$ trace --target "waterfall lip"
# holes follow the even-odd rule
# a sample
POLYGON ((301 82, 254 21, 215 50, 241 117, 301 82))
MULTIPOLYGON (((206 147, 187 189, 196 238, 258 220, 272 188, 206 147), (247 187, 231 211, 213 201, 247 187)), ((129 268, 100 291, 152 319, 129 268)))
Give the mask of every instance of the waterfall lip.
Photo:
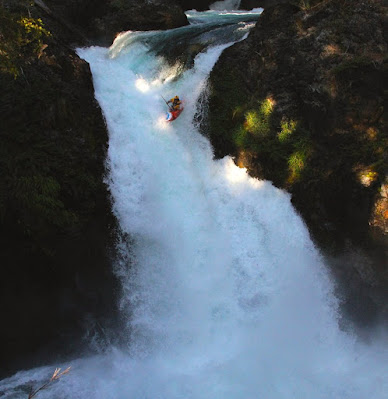
MULTIPOLYGON (((131 48, 130 52, 137 51, 142 54, 144 50, 150 54, 155 54, 160 57, 172 67, 174 60, 180 65, 175 65, 176 72, 174 79, 177 79, 184 71, 193 67, 196 55, 208 47, 238 41, 246 38, 249 31, 254 25, 259 17, 259 13, 245 12, 228 13, 215 11, 209 11, 206 17, 198 20, 189 16, 189 25, 165 31, 129 31, 120 33, 116 38, 113 44, 108 50, 108 56, 112 59, 117 59, 125 55, 131 48)), ((195 12, 191 15, 200 15, 205 13, 199 13, 195 12)))
POLYGON ((200 12, 194 10, 186 11, 185 13, 191 25, 193 24, 206 23, 210 19, 218 18, 216 20, 223 21, 221 20, 227 21, 230 19, 238 17, 244 18, 248 18, 253 20, 259 18, 263 10, 259 8, 260 9, 256 9, 249 11, 242 11, 238 10, 228 11, 219 11, 211 10, 200 12))

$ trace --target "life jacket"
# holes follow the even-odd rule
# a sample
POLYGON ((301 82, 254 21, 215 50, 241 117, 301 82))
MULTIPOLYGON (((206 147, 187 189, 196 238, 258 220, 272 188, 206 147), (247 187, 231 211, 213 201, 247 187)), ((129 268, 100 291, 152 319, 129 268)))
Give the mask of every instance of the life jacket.
POLYGON ((179 109, 179 107, 181 103, 181 102, 178 96, 173 97, 175 98, 170 99, 169 103, 170 101, 172 104, 173 109, 176 110, 174 109, 179 109))

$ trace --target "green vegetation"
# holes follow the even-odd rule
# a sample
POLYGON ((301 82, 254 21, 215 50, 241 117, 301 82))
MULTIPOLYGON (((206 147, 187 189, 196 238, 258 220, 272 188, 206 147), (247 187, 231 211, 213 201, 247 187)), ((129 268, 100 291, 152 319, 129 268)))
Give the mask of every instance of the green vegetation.
POLYGON ((96 207, 96 194, 105 190, 101 179, 103 171, 102 159, 104 142, 106 138, 103 122, 92 96, 90 81, 83 64, 75 59, 56 53, 55 42, 41 20, 19 13, 11 13, 0 6, 0 86, 2 90, 0 101, 0 112, 2 116, 2 126, 0 133, 0 231, 6 236, 25 241, 29 251, 39 251, 51 256, 55 251, 55 237, 77 233, 89 220, 96 207))
POLYGON ((369 58, 364 56, 356 56, 339 64, 334 67, 331 71, 332 74, 337 75, 347 71, 361 69, 359 68, 369 67, 373 61, 369 58))
MULTIPOLYGON (((65 209, 64 205, 59 196, 60 192, 60 183, 51 176, 32 175, 28 176, 20 176, 14 183, 13 191, 14 199, 30 216, 35 215, 39 216, 30 222, 39 223, 51 223, 59 227, 65 227, 70 226, 77 222, 77 218, 75 214, 69 210, 65 209)), ((32 227, 25 223, 23 227, 28 235, 32 227)))
POLYGON ((299 0, 297 4, 298 4, 299 7, 303 10, 309 10, 311 8, 311 4, 310 0, 299 0))
POLYGON ((16 78, 21 72, 21 66, 27 59, 31 58, 38 57, 42 50, 44 38, 52 34, 44 28, 42 20, 11 14, 2 7, 0 7, 0 72, 10 73, 16 78))
POLYGON ((245 115, 245 128, 248 132, 257 136, 263 137, 267 136, 270 131, 270 117, 272 113, 273 109, 273 102, 269 99, 265 99, 260 105, 259 110, 248 111, 245 115))
POLYGON ((40 75, 29 77, 30 71, 26 69, 26 74, 15 79, 7 74, 0 74, 0 82, 3 88, 3 93, 0 102, 3 118, 3 128, 0 134, 0 168, 2 172, 0 179, 0 221, 9 224, 16 219, 18 224, 12 227, 25 236, 31 237, 38 247, 47 248, 47 237, 55 231, 60 231, 77 229, 87 220, 95 205, 94 195, 102 183, 97 180, 102 170, 97 169, 93 158, 101 143, 96 141, 94 129, 96 125, 91 116, 84 116, 70 98, 61 100, 57 96, 63 89, 60 82, 51 85, 44 81, 44 76, 40 75), (78 131, 73 131, 71 127, 75 120, 79 123, 78 131))
POLYGON ((314 146, 310 133, 299 120, 282 115, 277 111, 276 102, 271 96, 257 100, 247 91, 238 79, 240 75, 232 70, 226 70, 223 76, 217 75, 212 75, 212 85, 210 117, 210 124, 211 128, 210 135, 217 154, 223 155, 228 153, 238 157, 240 153, 252 154, 260 166, 262 177, 269 178, 278 186, 287 187, 299 181, 311 173, 311 164, 314 154, 314 146))
MULTIPOLYGON (((243 122, 245 112, 248 110, 247 100, 249 94, 240 83, 238 79, 238 75, 232 71, 226 70, 222 74, 212 75, 212 90, 211 95, 213 100, 209 111, 210 125, 212 127, 211 134, 213 142, 217 143, 222 153, 235 153, 235 139, 232 135, 232 132, 239 130, 243 122)), ((246 132, 242 131, 240 140, 245 141, 246 132)))
POLYGON ((288 164, 290 173, 288 181, 290 183, 292 183, 300 179, 303 171, 307 165, 309 154, 308 148, 305 148, 294 152, 289 156, 288 160, 288 164))
POLYGON ((283 119, 281 122, 281 129, 279 133, 278 134, 278 138, 281 143, 285 143, 290 141, 292 138, 293 133, 297 130, 297 124, 298 123, 293 120, 289 120, 283 119))
POLYGON ((294 0, 293 3, 298 6, 301 10, 306 11, 307 11, 316 6, 322 3, 322 4, 327 2, 327 0, 294 0))
POLYGON ((270 119, 273 108, 273 105, 270 99, 267 99, 261 103, 257 109, 250 110, 245 113, 245 120, 242 126, 240 126, 237 132, 235 139, 235 143, 237 147, 245 149, 250 148, 255 148, 259 140, 267 137, 270 132, 270 119))
POLYGON ((275 106, 272 99, 268 98, 258 103, 257 109, 250 109, 245 112, 243 121, 234 131, 233 139, 235 148, 237 153, 244 151, 255 152, 258 156, 260 160, 264 160, 266 165, 270 165, 271 173, 275 182, 284 185, 291 184, 300 179, 307 166, 312 153, 312 144, 308 131, 300 127, 298 122, 292 119, 282 119, 280 123, 280 130, 277 124, 274 114, 275 106))

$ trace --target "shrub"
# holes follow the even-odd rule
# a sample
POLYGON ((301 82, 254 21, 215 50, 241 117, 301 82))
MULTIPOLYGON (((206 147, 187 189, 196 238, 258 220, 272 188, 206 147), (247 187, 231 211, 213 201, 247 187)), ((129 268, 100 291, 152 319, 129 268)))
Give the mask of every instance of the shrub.
POLYGON ((21 17, 7 12, 4 8, 0 7, 0 71, 14 75, 16 78, 20 73, 20 68, 23 62, 32 57, 37 57, 42 49, 44 37, 48 37, 52 34, 44 28, 42 20, 28 17, 21 17))
POLYGON ((259 110, 251 110, 245 113, 244 129, 250 133, 260 137, 264 137, 268 135, 270 131, 270 119, 273 109, 273 102, 269 98, 260 103, 259 110))
POLYGON ((283 143, 288 141, 292 139, 292 134, 296 131, 297 127, 297 123, 293 120, 289 120, 283 119, 281 122, 281 130, 278 134, 278 137, 279 141, 283 143))

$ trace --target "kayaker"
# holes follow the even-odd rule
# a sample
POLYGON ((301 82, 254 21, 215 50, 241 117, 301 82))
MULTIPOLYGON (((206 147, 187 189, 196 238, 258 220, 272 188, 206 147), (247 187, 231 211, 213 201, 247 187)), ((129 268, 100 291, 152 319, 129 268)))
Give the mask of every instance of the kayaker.
POLYGON ((167 104, 171 104, 171 107, 173 111, 176 111, 180 109, 181 102, 178 96, 176 94, 176 96, 170 99, 167 103, 167 104))

